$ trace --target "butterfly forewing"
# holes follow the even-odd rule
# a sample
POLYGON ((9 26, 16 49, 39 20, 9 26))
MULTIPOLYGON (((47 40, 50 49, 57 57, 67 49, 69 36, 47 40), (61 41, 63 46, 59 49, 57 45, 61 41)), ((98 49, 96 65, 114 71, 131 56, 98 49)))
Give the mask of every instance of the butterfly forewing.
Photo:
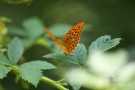
POLYGON ((63 38, 62 40, 65 47, 66 47, 69 54, 76 48, 78 43, 79 43, 80 39, 80 35, 82 30, 84 26, 84 22, 81 22, 77 24, 71 28, 63 38))

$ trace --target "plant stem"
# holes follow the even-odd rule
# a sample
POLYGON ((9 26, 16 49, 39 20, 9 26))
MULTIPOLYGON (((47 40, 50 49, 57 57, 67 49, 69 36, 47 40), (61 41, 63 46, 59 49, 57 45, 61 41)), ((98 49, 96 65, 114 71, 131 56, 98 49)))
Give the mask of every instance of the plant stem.
POLYGON ((43 76, 42 78, 41 76, 41 81, 45 82, 59 89, 60 90, 68 90, 68 89, 64 87, 59 83, 58 82, 48 78, 48 77, 43 76))

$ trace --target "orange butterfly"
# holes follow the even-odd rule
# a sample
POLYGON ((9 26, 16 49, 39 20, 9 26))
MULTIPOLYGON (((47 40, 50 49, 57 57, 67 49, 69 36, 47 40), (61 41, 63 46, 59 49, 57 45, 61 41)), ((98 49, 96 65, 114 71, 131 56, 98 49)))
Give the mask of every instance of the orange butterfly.
POLYGON ((75 47, 76 49, 78 42, 79 44, 80 39, 80 35, 82 30, 84 26, 84 22, 81 22, 77 24, 71 28, 63 38, 62 40, 55 38, 53 34, 46 28, 44 28, 45 30, 56 44, 58 45, 60 49, 62 49, 66 56, 73 52, 74 49, 75 51, 75 47))

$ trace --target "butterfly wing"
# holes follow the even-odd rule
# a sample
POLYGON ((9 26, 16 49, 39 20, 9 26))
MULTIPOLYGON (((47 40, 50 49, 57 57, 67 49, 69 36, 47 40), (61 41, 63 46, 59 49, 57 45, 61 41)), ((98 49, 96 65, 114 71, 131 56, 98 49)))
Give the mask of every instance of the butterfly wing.
MULTIPOLYGON (((66 48, 68 52, 69 55, 75 48, 76 48, 78 43, 79 43, 80 39, 80 35, 82 30, 84 26, 84 22, 81 22, 77 24, 71 28, 63 38, 62 40, 63 44, 66 48)), ((66 54, 65 53, 65 55, 66 55, 66 54)))
POLYGON ((65 46, 61 44, 59 39, 56 39, 52 33, 46 28, 44 28, 45 30, 52 39, 59 47, 61 49, 65 52, 63 53, 68 53, 65 46))

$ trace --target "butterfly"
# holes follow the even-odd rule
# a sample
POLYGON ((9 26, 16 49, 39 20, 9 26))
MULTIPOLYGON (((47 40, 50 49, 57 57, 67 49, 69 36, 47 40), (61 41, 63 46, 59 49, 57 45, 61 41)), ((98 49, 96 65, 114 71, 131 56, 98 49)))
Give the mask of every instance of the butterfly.
POLYGON ((79 22, 79 23, 72 27, 66 34, 63 38, 62 40, 55 38, 55 36, 46 28, 44 28, 45 30, 52 39, 58 46, 59 48, 63 50, 63 51, 66 56, 70 54, 74 51, 77 46, 78 42, 79 44, 80 39, 80 35, 82 30, 84 26, 84 22, 79 22))

